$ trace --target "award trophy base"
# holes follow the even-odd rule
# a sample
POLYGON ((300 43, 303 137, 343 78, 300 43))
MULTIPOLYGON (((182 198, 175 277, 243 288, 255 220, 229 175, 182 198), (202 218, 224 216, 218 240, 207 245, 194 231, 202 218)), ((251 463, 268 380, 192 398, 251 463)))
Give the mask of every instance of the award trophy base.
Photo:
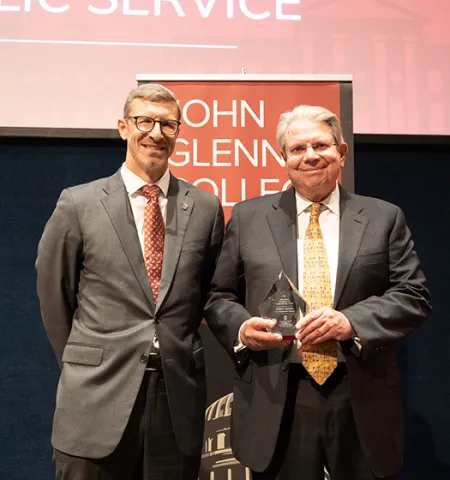
POLYGON ((288 341, 292 341, 296 339, 295 335, 282 335, 283 340, 288 341))

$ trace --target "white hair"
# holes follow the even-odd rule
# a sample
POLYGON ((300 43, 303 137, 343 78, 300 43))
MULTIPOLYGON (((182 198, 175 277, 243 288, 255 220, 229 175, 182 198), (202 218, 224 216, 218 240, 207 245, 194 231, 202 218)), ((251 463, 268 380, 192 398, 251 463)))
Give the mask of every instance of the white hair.
POLYGON ((318 123, 323 122, 329 126, 335 142, 339 146, 344 143, 344 138, 340 121, 337 115, 325 108, 320 106, 301 105, 294 108, 293 110, 283 113, 280 117, 277 128, 277 140, 282 152, 285 153, 285 135, 288 128, 291 123, 296 120, 302 118, 318 123))

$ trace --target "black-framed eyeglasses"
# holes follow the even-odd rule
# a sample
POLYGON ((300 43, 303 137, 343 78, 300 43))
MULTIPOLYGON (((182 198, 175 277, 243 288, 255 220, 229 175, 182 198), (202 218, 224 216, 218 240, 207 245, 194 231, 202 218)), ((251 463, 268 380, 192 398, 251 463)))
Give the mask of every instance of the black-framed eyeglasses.
POLYGON ((314 152, 319 153, 324 153, 333 146, 337 145, 336 143, 316 142, 317 143, 312 143, 301 145, 297 145, 288 151, 289 154, 293 156, 302 156, 306 154, 308 148, 311 148, 314 152))
POLYGON ((181 124, 179 121, 170 119, 166 120, 157 120, 150 117, 144 116, 133 116, 131 117, 126 117, 129 119, 133 119, 135 123, 137 129, 142 132, 148 133, 152 131, 156 123, 159 123, 160 125, 161 132, 166 135, 175 135, 178 131, 181 124))

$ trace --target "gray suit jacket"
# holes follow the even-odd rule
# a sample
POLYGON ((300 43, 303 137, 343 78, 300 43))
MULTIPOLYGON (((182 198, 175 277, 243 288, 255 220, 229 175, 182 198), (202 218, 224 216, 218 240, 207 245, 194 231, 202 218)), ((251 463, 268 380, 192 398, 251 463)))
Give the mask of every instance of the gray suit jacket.
MULTIPOLYGON (((341 343, 347 363, 353 409, 362 447, 375 474, 381 476, 393 474, 401 468, 403 448, 403 425, 400 381, 393 342, 405 336, 424 319, 430 309, 430 300, 426 285, 404 216, 399 208, 381 200, 349 194, 341 187, 340 241, 334 307, 350 320, 362 342, 361 353, 351 341, 341 343)), ((294 189, 285 192, 242 202, 234 207, 213 281, 213 290, 206 309, 208 319, 225 316, 232 322, 243 321, 252 316, 259 316, 258 306, 282 269, 297 284, 296 206, 294 189)), ((257 472, 265 470, 273 457, 285 401, 290 350, 277 348, 269 351, 250 351, 246 362, 236 373, 232 419, 232 446, 237 459, 257 472)))
MULTIPOLYGON (((159 339, 166 385, 176 438, 182 451, 189 455, 201 451, 205 404, 204 354, 197 330, 203 317, 203 307, 222 241, 224 225, 223 212, 218 198, 171 176, 168 197, 163 271, 158 301, 155 306, 128 197, 121 176, 118 171, 113 176, 63 191, 52 216, 46 226, 38 248, 37 269, 37 283, 43 321, 50 341, 62 370, 58 388, 52 440, 55 448, 73 455, 94 458, 105 457, 113 451, 122 436, 142 381, 155 330, 159 339)), ((231 350, 236 332, 225 333, 223 328, 220 340, 231 350)))

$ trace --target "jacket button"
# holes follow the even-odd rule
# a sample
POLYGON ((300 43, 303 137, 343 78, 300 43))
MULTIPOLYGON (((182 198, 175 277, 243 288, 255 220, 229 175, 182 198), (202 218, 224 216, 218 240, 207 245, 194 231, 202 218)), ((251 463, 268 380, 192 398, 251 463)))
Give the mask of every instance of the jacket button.
POLYGON ((143 363, 147 363, 148 361, 148 355, 146 354, 142 354, 140 357, 140 362, 143 363))

